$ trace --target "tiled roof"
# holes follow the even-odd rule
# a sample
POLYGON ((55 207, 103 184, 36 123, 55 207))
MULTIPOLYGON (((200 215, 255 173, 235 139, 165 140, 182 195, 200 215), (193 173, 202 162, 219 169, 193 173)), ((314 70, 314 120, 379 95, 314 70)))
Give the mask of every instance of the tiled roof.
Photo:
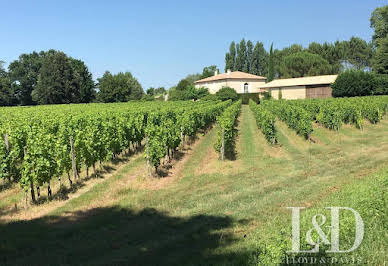
POLYGON ((323 75, 321 76, 317 76, 301 77, 297 78, 279 79, 274 80, 265 84, 260 87, 262 88, 274 88, 278 87, 299 86, 307 85, 324 84, 330 84, 334 83, 338 75, 323 75))
POLYGON ((264 80, 267 78, 265 77, 259 76, 243 72, 237 71, 233 71, 235 72, 229 72, 216 75, 203 79, 197 81, 194 83, 202 83, 220 80, 233 79, 237 79, 264 80))

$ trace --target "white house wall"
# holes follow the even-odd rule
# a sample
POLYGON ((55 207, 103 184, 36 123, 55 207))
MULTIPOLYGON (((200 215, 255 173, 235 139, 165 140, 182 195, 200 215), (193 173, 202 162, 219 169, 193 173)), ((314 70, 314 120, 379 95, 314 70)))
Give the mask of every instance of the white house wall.
POLYGON ((210 93, 214 94, 223 87, 229 87, 234 88, 236 92, 241 94, 244 93, 244 84, 248 82, 248 93, 258 93, 261 87, 265 84, 265 80, 224 80, 220 81, 213 81, 208 83, 204 83, 196 84, 195 87, 197 88, 204 87, 208 88, 210 93))

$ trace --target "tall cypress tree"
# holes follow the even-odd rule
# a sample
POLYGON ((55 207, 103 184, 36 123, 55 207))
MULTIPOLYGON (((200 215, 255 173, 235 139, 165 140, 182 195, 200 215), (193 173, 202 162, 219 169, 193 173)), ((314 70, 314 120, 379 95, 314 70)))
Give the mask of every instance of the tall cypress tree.
POLYGON ((225 72, 229 69, 231 69, 231 56, 229 52, 228 51, 225 55, 225 72))
POLYGON ((232 41, 231 45, 230 43, 229 51, 225 56, 225 70, 226 72, 229 68, 232 71, 236 70, 235 69, 236 51, 236 46, 234 41, 232 41))
POLYGON ((238 45, 236 61, 235 68, 235 70, 240 71, 246 72, 248 71, 246 61, 247 61, 246 44, 245 39, 242 39, 239 45, 238 45))
POLYGON ((246 61, 244 65, 244 69, 248 70, 245 72, 249 73, 253 73, 251 71, 252 58, 253 50, 253 45, 251 41, 249 39, 247 42, 247 52, 246 61))
POLYGON ((268 65, 268 54, 266 50, 264 48, 263 43, 259 42, 257 42, 255 46, 252 54, 252 58, 251 62, 250 71, 251 74, 264 76, 267 75, 268 65))
POLYGON ((268 65, 268 69, 267 82, 269 82, 273 80, 274 78, 274 63, 273 48, 273 44, 272 42, 270 49, 268 65))

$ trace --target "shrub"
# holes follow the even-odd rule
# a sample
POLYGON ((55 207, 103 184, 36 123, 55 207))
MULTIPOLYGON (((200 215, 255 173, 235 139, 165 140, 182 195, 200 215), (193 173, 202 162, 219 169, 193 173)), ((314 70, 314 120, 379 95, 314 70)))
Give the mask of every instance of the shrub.
POLYGON ((270 100, 272 97, 270 92, 264 92, 264 95, 263 99, 266 100, 270 100))
POLYGON ((168 100, 171 101, 181 100, 185 100, 185 95, 184 91, 177 90, 176 88, 171 88, 169 91, 169 96, 168 100))
POLYGON ((216 95, 219 100, 225 101, 230 99, 230 100, 234 101, 238 100, 239 96, 238 95, 234 89, 229 87, 224 87, 218 91, 217 90, 216 95))
POLYGON ((200 99, 201 99, 209 95, 210 95, 210 94, 207 88, 203 87, 196 89, 197 98, 200 99))
POLYGON ((169 100, 173 101, 176 100, 196 100, 204 97, 209 94, 208 89, 206 88, 201 88, 197 89, 192 85, 189 86, 184 90, 180 90, 177 88, 179 87, 170 89, 169 96, 169 100))
POLYGON ((156 98, 152 95, 148 94, 144 95, 143 96, 141 99, 143 101, 154 101, 155 99, 156 98))
POLYGON ((347 97, 362 96, 366 96, 376 94, 377 86, 377 79, 375 74, 371 72, 368 72, 351 70, 350 71, 346 71, 340 74, 335 82, 332 86, 332 93, 333 97, 347 97))
POLYGON ((241 100, 242 100, 242 104, 248 104, 250 99, 256 103, 259 103, 260 102, 260 98, 258 93, 244 93, 239 95, 241 100))
POLYGON ((219 100, 217 96, 214 94, 209 94, 201 98, 202 101, 215 101, 219 100))

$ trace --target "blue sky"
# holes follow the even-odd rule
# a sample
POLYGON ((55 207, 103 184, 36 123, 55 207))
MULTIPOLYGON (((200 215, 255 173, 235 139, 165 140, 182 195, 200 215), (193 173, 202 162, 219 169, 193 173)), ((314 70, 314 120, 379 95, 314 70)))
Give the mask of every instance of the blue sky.
POLYGON ((376 7, 388 4, 388 1, 362 0, 335 0, 307 1, 303 0, 251 1, 216 1, 96 1, 6 1, 0 0, 0 59, 8 63, 16 59, 22 53, 52 49, 61 50, 72 57, 81 59, 87 64, 95 80, 107 70, 116 73, 120 71, 130 71, 138 79, 145 89, 151 86, 160 86, 171 87, 188 74, 200 72, 204 66, 215 64, 223 71, 225 54, 232 40, 239 41, 243 38, 263 42, 266 48, 273 42, 275 48, 282 48, 296 42, 306 47, 312 41, 321 42, 349 39, 353 35, 370 41, 373 32, 369 25, 370 14, 376 7))

